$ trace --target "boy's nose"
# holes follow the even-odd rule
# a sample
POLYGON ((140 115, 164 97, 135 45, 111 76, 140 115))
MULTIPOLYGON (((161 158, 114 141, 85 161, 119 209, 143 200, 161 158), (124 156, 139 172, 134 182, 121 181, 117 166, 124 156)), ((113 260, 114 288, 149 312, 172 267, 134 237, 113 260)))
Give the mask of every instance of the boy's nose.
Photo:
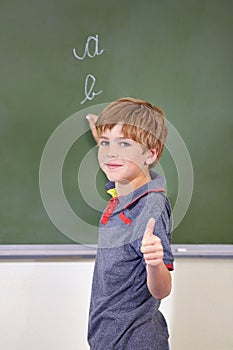
POLYGON ((118 154, 117 147, 113 145, 111 145, 108 150, 107 155, 107 156, 111 158, 114 157, 114 158, 118 156, 118 154))

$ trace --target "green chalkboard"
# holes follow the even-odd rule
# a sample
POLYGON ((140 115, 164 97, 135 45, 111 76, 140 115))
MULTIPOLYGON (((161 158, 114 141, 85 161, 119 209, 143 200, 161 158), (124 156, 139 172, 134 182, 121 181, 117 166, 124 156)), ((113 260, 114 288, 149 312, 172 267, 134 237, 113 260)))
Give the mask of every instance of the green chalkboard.
POLYGON ((232 69, 233 1, 197 0, 129 1, 37 0, 8 1, 2 0, 0 6, 1 53, 0 58, 1 75, 0 86, 0 146, 1 162, 0 179, 1 183, 0 208, 0 244, 51 244, 96 243, 99 216, 107 201, 104 186, 106 180, 98 168, 95 145, 88 130, 85 115, 90 112, 98 113, 106 103, 123 96, 130 96, 145 99, 164 108, 169 124, 169 139, 158 171, 164 173, 167 179, 167 191, 175 212, 175 226, 173 243, 194 244, 232 244, 232 185, 233 173, 232 140, 233 123, 232 114, 232 98, 233 82, 232 69))

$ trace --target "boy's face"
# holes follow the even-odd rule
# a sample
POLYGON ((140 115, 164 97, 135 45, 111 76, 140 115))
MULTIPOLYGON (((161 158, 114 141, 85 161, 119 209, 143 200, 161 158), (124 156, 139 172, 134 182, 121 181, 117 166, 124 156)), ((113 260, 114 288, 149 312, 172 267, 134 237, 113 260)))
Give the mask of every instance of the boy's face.
POLYGON ((108 128, 101 136, 99 139, 98 159, 100 166, 110 181, 122 183, 131 183, 134 189, 148 182, 149 172, 149 156, 151 152, 148 150, 143 149, 142 145, 130 139, 126 139, 121 132, 122 126, 119 123, 110 130, 108 128))

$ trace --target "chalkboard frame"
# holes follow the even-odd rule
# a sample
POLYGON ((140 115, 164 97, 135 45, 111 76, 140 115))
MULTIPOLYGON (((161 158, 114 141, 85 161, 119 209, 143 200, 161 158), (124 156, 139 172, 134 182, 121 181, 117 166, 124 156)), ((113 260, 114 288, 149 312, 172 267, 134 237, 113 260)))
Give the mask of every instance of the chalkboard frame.
MULTIPOLYGON (((95 259, 97 249, 97 245, 79 245, 75 244, 57 245, 51 244, 49 245, 0 245, 0 260, 9 259, 15 259, 25 260, 31 259, 35 260, 42 259, 95 259)), ((192 258, 190 257, 226 258, 233 258, 233 244, 172 244, 171 247, 175 258, 183 257, 192 258)))

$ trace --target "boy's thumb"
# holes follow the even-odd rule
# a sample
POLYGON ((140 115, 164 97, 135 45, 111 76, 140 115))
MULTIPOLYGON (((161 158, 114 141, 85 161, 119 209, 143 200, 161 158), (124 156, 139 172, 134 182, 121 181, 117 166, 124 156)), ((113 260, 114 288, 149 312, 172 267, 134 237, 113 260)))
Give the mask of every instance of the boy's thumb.
POLYGON ((147 223, 146 228, 144 233, 144 237, 153 236, 153 233, 155 224, 155 220, 154 218, 150 218, 147 223))

